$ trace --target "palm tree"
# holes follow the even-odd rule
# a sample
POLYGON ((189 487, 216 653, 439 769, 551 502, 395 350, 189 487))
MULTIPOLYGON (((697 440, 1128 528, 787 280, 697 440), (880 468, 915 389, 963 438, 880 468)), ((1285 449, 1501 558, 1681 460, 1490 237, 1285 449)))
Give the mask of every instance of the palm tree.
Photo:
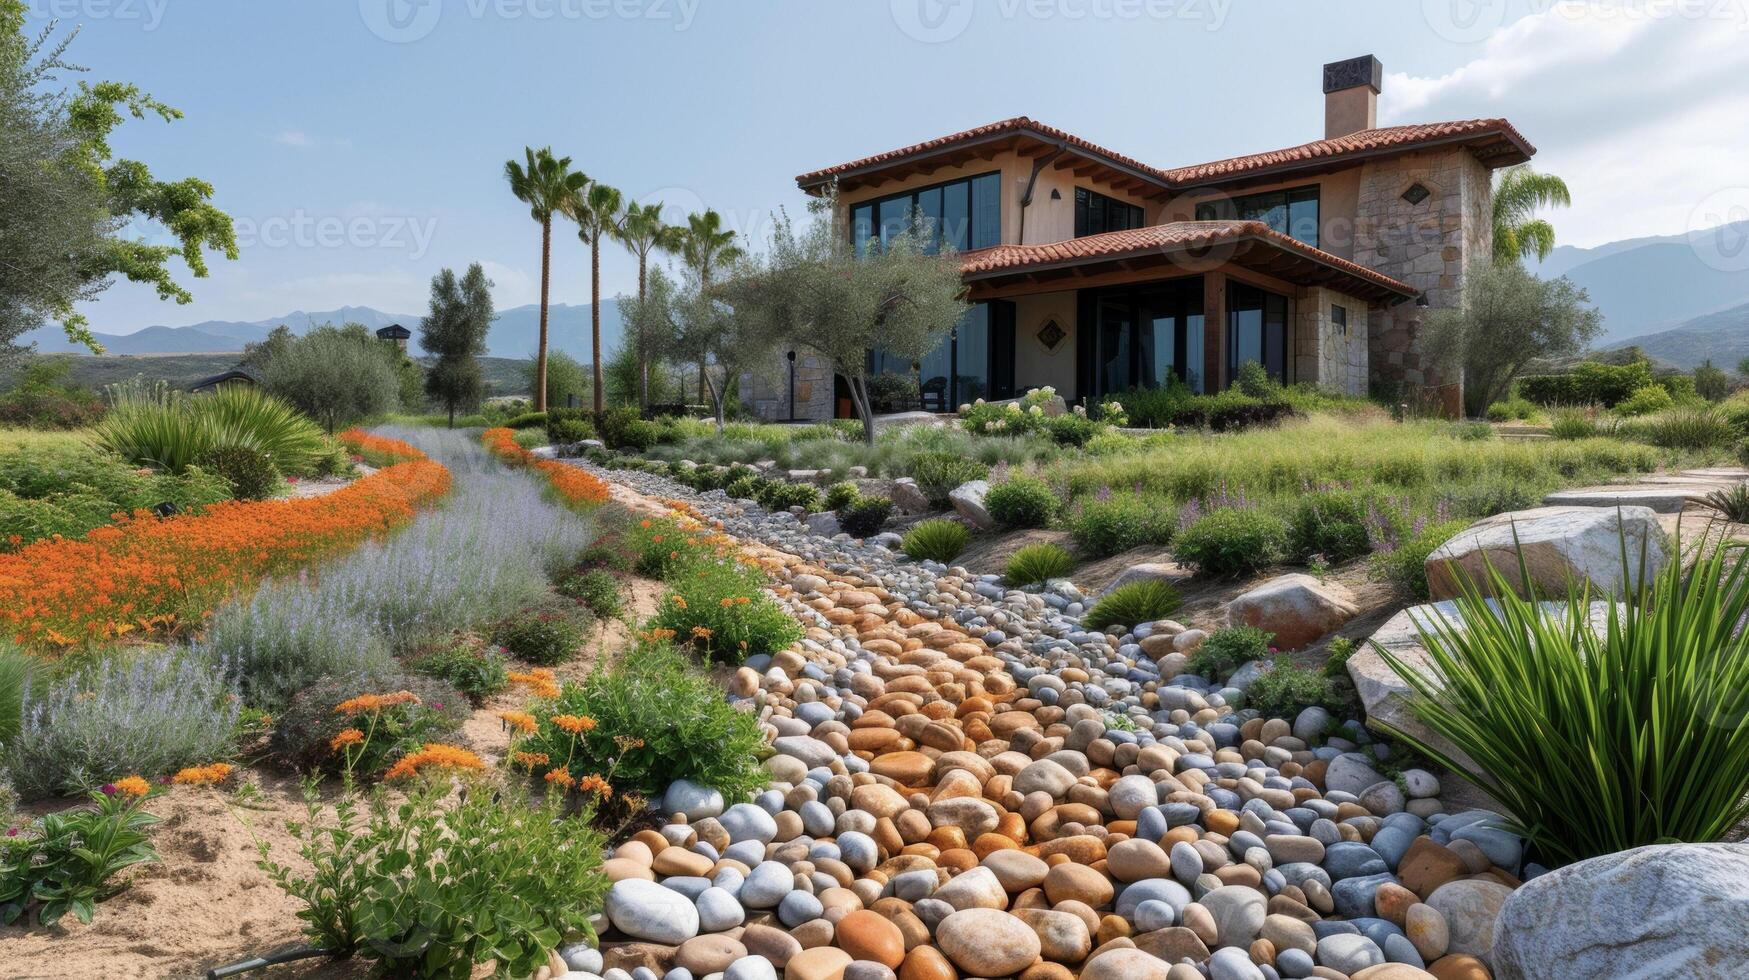
POLYGON ((579 225, 579 238, 591 248, 591 288, 592 304, 591 315, 593 378, 593 408, 598 414, 604 409, 604 386, 600 323, 600 248, 603 238, 618 238, 623 208, 623 198, 618 189, 593 181, 587 188, 566 198, 562 205, 563 213, 579 225))
POLYGON ((550 148, 535 151, 525 147, 526 163, 521 165, 513 160, 505 162, 505 175, 515 196, 530 207, 531 216, 541 226, 542 240, 539 332, 534 399, 534 411, 546 411, 546 401, 552 217, 562 203, 587 183, 586 175, 570 170, 571 158, 554 158, 550 148))
MULTIPOLYGON (((688 226, 681 231, 680 251, 683 261, 699 278, 701 292, 709 288, 716 269, 745 257, 745 251, 736 244, 736 231, 723 229, 721 215, 711 208, 701 214, 695 213, 688 216, 688 226)), ((705 400, 705 365, 701 362, 699 366, 699 401, 705 400)))
MULTIPOLYGON (((621 223, 620 240, 638 259, 638 295, 641 302, 647 297, 647 271, 648 257, 653 251, 674 252, 679 250, 683 235, 683 229, 665 223, 662 217, 663 204, 659 202, 646 206, 633 201, 628 207, 621 223)), ((649 404, 649 368, 646 338, 638 336, 639 396, 640 409, 647 411, 649 404)))
POLYGON ((1538 209, 1557 206, 1566 207, 1571 203, 1569 189, 1559 176, 1534 172, 1525 164, 1504 169, 1495 183, 1492 200, 1493 253, 1496 264, 1509 264, 1533 255, 1542 260, 1554 249, 1555 233, 1550 222, 1534 217, 1538 209))

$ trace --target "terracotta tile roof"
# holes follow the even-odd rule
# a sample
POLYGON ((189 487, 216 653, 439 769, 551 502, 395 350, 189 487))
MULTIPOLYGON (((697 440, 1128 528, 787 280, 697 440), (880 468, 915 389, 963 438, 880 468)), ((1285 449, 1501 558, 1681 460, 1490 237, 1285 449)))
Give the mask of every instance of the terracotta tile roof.
POLYGON ((1513 144, 1526 158, 1536 151, 1507 120, 1496 118, 1464 120, 1370 129, 1340 137, 1315 141, 1284 149, 1242 156, 1164 171, 1163 175, 1175 186, 1205 183, 1240 177, 1263 171, 1400 149, 1410 149, 1419 144, 1495 136, 1513 144))
POLYGON ((950 148, 958 144, 967 143, 1005 134, 1029 134, 1048 141, 1061 142, 1088 155, 1101 158, 1165 183, 1159 170, 1134 159, 1112 151, 1064 131, 1022 116, 1008 119, 804 174, 796 178, 798 185, 807 188, 837 175, 950 148))
POLYGON ((1220 221, 1184 221, 1033 245, 1001 245, 962 254, 962 276, 980 278, 1044 267, 1068 266, 1154 253, 1170 253, 1251 240, 1363 280, 1373 286, 1408 298, 1418 294, 1414 287, 1350 261, 1315 248, 1276 231, 1259 221, 1224 220, 1220 221))
POLYGON ((1370 129, 1334 139, 1319 140, 1292 147, 1167 170, 1158 169, 1060 130, 1022 116, 975 128, 797 176, 797 184, 807 189, 841 174, 868 169, 1008 133, 1029 134, 1047 141, 1060 142, 1089 156, 1101 158, 1173 189, 1240 178, 1278 169, 1297 169, 1301 166, 1409 149, 1421 144, 1495 137, 1517 151, 1513 159, 1530 157, 1536 150, 1506 119, 1474 119, 1370 129))

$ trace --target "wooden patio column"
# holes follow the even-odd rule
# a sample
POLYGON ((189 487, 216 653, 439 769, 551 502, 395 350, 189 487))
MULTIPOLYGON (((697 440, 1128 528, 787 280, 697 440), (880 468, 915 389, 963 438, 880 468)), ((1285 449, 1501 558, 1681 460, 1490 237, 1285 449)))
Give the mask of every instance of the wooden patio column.
POLYGON ((1204 348, 1205 352, 1204 391, 1211 394, 1222 390, 1226 385, 1224 370, 1227 359, 1224 347, 1226 335, 1225 309, 1226 277, 1217 270, 1203 273, 1204 348))

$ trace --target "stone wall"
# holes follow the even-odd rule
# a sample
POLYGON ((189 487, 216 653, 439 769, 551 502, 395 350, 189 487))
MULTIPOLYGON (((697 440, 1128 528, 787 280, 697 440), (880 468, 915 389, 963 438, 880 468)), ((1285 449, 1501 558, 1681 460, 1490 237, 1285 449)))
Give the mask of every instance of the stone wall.
POLYGON ((1460 306, 1466 271, 1491 261, 1491 180, 1489 171, 1467 149, 1450 148, 1371 162, 1363 165, 1356 223, 1354 261, 1423 290, 1429 307, 1421 309, 1412 303, 1374 310, 1368 319, 1370 382, 1410 400, 1431 397, 1438 402, 1462 405, 1458 378, 1444 377, 1422 357, 1420 330, 1427 309, 1460 306), (1418 184, 1429 193, 1417 203, 1403 196, 1418 184))
POLYGON ((1364 300, 1324 287, 1302 287, 1295 292, 1292 350, 1294 354, 1293 381, 1313 383, 1346 394, 1365 395, 1368 387, 1368 305, 1364 300), (1348 312, 1346 329, 1336 326, 1332 306, 1341 306, 1348 312))
POLYGON ((743 373, 740 377, 739 393, 742 405, 759 419, 767 421, 807 420, 812 421, 829 420, 835 417, 834 392, 834 374, 828 361, 812 351, 798 349, 795 365, 795 403, 793 415, 789 407, 790 365, 784 354, 778 354, 767 370, 743 373))

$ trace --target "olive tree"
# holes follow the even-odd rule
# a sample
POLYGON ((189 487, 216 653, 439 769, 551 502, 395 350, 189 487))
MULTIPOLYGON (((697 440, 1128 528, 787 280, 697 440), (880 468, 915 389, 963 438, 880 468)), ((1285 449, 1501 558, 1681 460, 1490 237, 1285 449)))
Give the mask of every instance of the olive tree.
POLYGON ((424 380, 424 393, 447 411, 449 426, 453 428, 457 409, 478 406, 485 387, 478 357, 486 352, 486 337, 495 315, 490 290, 492 285, 479 263, 473 263, 459 281, 451 269, 443 269, 432 281, 429 313, 420 324, 420 346, 435 359, 424 380))
POLYGON ((293 341, 269 359, 263 369, 263 386, 272 394, 281 397, 323 425, 330 434, 345 425, 385 414, 398 408, 399 379, 395 363, 401 354, 370 334, 361 324, 348 324, 343 327, 324 325, 293 341))
POLYGON ((1534 360, 1571 356, 1582 352, 1602 331, 1602 319, 1584 290, 1565 277, 1549 280, 1538 279, 1516 262, 1471 270, 1464 284, 1462 307, 1436 310, 1429 314, 1424 331, 1424 351, 1437 365, 1461 367, 1465 385, 1465 412, 1480 416, 1490 404, 1504 397, 1519 374, 1534 360))
POLYGON ((863 257, 855 255, 848 232, 837 219, 831 199, 814 205, 814 217, 799 233, 785 215, 777 221, 769 254, 762 264, 743 271, 726 285, 724 296, 737 315, 748 319, 748 332, 769 338, 773 349, 780 343, 812 349, 825 358, 846 382, 869 445, 875 441, 876 428, 870 389, 869 353, 877 348, 902 361, 918 362, 945 342, 968 308, 958 260, 950 253, 932 254, 924 248, 926 236, 915 230, 899 234, 882 245, 872 243, 863 257))

